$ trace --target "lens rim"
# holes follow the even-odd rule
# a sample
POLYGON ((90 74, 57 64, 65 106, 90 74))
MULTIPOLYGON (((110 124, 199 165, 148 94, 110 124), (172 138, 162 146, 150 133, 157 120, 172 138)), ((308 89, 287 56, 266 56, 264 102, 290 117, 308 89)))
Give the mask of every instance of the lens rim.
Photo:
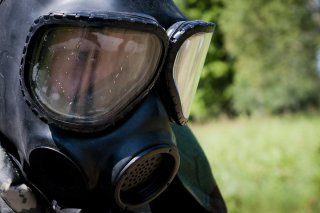
POLYGON ((113 126, 135 107, 149 92, 153 87, 160 73, 168 50, 169 42, 167 34, 165 30, 153 17, 138 13, 124 13, 102 12, 85 12, 65 13, 56 12, 41 16, 35 20, 29 31, 25 44, 21 61, 20 72, 20 85, 22 93, 27 104, 35 114, 44 122, 50 125, 70 131, 81 132, 87 133, 101 131, 113 126), (145 83, 145 85, 140 93, 132 97, 129 104, 125 104, 111 114, 107 113, 94 120, 87 120, 77 119, 73 117, 66 117, 53 111, 42 102, 35 94, 31 79, 32 73, 29 62, 34 54, 34 48, 37 47, 37 40, 42 37, 47 30, 57 26, 84 27, 94 27, 101 28, 108 27, 121 29, 136 30, 150 33, 158 37, 162 46, 162 52, 157 66, 153 73, 150 81, 145 83))
POLYGON ((166 88, 161 91, 163 99, 166 103, 171 120, 176 123, 181 125, 185 125, 188 121, 188 117, 183 114, 182 104, 178 90, 174 78, 174 72, 173 68, 175 63, 176 57, 181 47, 187 39, 199 33, 213 33, 215 28, 215 24, 210 22, 206 22, 201 20, 195 20, 193 21, 184 21, 178 22, 170 27, 167 32, 169 39, 169 47, 166 62, 164 66, 164 72, 162 76, 162 88, 166 88))

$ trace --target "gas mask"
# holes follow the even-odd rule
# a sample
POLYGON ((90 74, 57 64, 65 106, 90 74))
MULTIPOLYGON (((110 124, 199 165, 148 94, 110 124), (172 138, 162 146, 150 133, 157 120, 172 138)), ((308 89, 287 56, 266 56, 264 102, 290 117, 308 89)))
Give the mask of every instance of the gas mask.
POLYGON ((107 208, 135 209, 153 200, 164 191, 176 175, 179 167, 180 158, 170 123, 185 124, 190 114, 190 110, 214 28, 214 24, 202 21, 188 21, 176 8, 171 1, 152 1, 148 3, 141 1, 110 1, 96 0, 88 2, 76 0, 56 1, 52 0, 20 2, 11 0, 0 3, 0 25, 3 30, 0 34, 0 131, 2 136, 13 147, 10 153, 15 163, 29 184, 46 198, 50 202, 57 202, 60 206, 79 208, 101 207, 107 208))

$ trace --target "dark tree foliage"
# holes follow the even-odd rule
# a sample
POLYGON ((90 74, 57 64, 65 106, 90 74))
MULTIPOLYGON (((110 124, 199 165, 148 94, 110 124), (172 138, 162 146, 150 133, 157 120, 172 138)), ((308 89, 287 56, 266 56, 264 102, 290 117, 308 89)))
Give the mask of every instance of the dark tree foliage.
POLYGON ((316 26, 306 0, 271 0, 267 1, 263 0, 247 0, 229 1, 225 0, 225 7, 222 15, 220 21, 226 40, 227 51, 236 58, 235 68, 236 72, 232 93, 236 110, 241 113, 273 113, 302 110, 311 105, 318 105, 319 98, 320 80, 315 68, 315 63, 317 44, 316 26))

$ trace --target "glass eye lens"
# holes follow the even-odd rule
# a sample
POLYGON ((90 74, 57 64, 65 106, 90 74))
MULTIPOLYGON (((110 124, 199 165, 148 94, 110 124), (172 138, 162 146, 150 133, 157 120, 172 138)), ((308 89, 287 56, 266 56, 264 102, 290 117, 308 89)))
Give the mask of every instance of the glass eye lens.
POLYGON ((173 70, 173 78, 181 101, 183 114, 185 118, 188 118, 190 113, 192 101, 193 101, 200 78, 201 73, 205 60, 213 33, 197 33, 184 41, 177 54, 174 65, 173 70))
POLYGON ((56 27, 45 32, 31 59, 30 76, 32 88, 34 95, 46 108, 55 113, 63 116, 90 121, 105 114, 118 110, 139 94, 154 76, 162 53, 162 44, 160 40, 156 35, 146 32, 125 29, 111 28, 100 28, 88 27, 84 28, 74 27, 56 27))

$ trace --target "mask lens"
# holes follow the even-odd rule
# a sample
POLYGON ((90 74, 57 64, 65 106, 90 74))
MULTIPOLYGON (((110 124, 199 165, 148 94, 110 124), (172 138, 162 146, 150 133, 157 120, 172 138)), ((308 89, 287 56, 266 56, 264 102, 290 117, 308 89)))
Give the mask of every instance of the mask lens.
POLYGON ((146 32, 125 29, 85 27, 83 28, 82 27, 55 27, 48 30, 43 33, 39 40, 39 44, 33 54, 30 69, 30 76, 33 95, 48 109, 59 115, 86 121, 95 121, 98 117, 111 113, 116 113, 139 94, 154 77, 162 52, 162 44, 159 38, 153 34, 146 32))
POLYGON ((200 79, 200 75, 203 67, 210 43, 212 37, 212 33, 197 33, 184 41, 178 52, 174 63, 173 72, 173 78, 181 101, 183 114, 185 118, 189 117, 192 102, 195 95, 198 84, 200 79))

